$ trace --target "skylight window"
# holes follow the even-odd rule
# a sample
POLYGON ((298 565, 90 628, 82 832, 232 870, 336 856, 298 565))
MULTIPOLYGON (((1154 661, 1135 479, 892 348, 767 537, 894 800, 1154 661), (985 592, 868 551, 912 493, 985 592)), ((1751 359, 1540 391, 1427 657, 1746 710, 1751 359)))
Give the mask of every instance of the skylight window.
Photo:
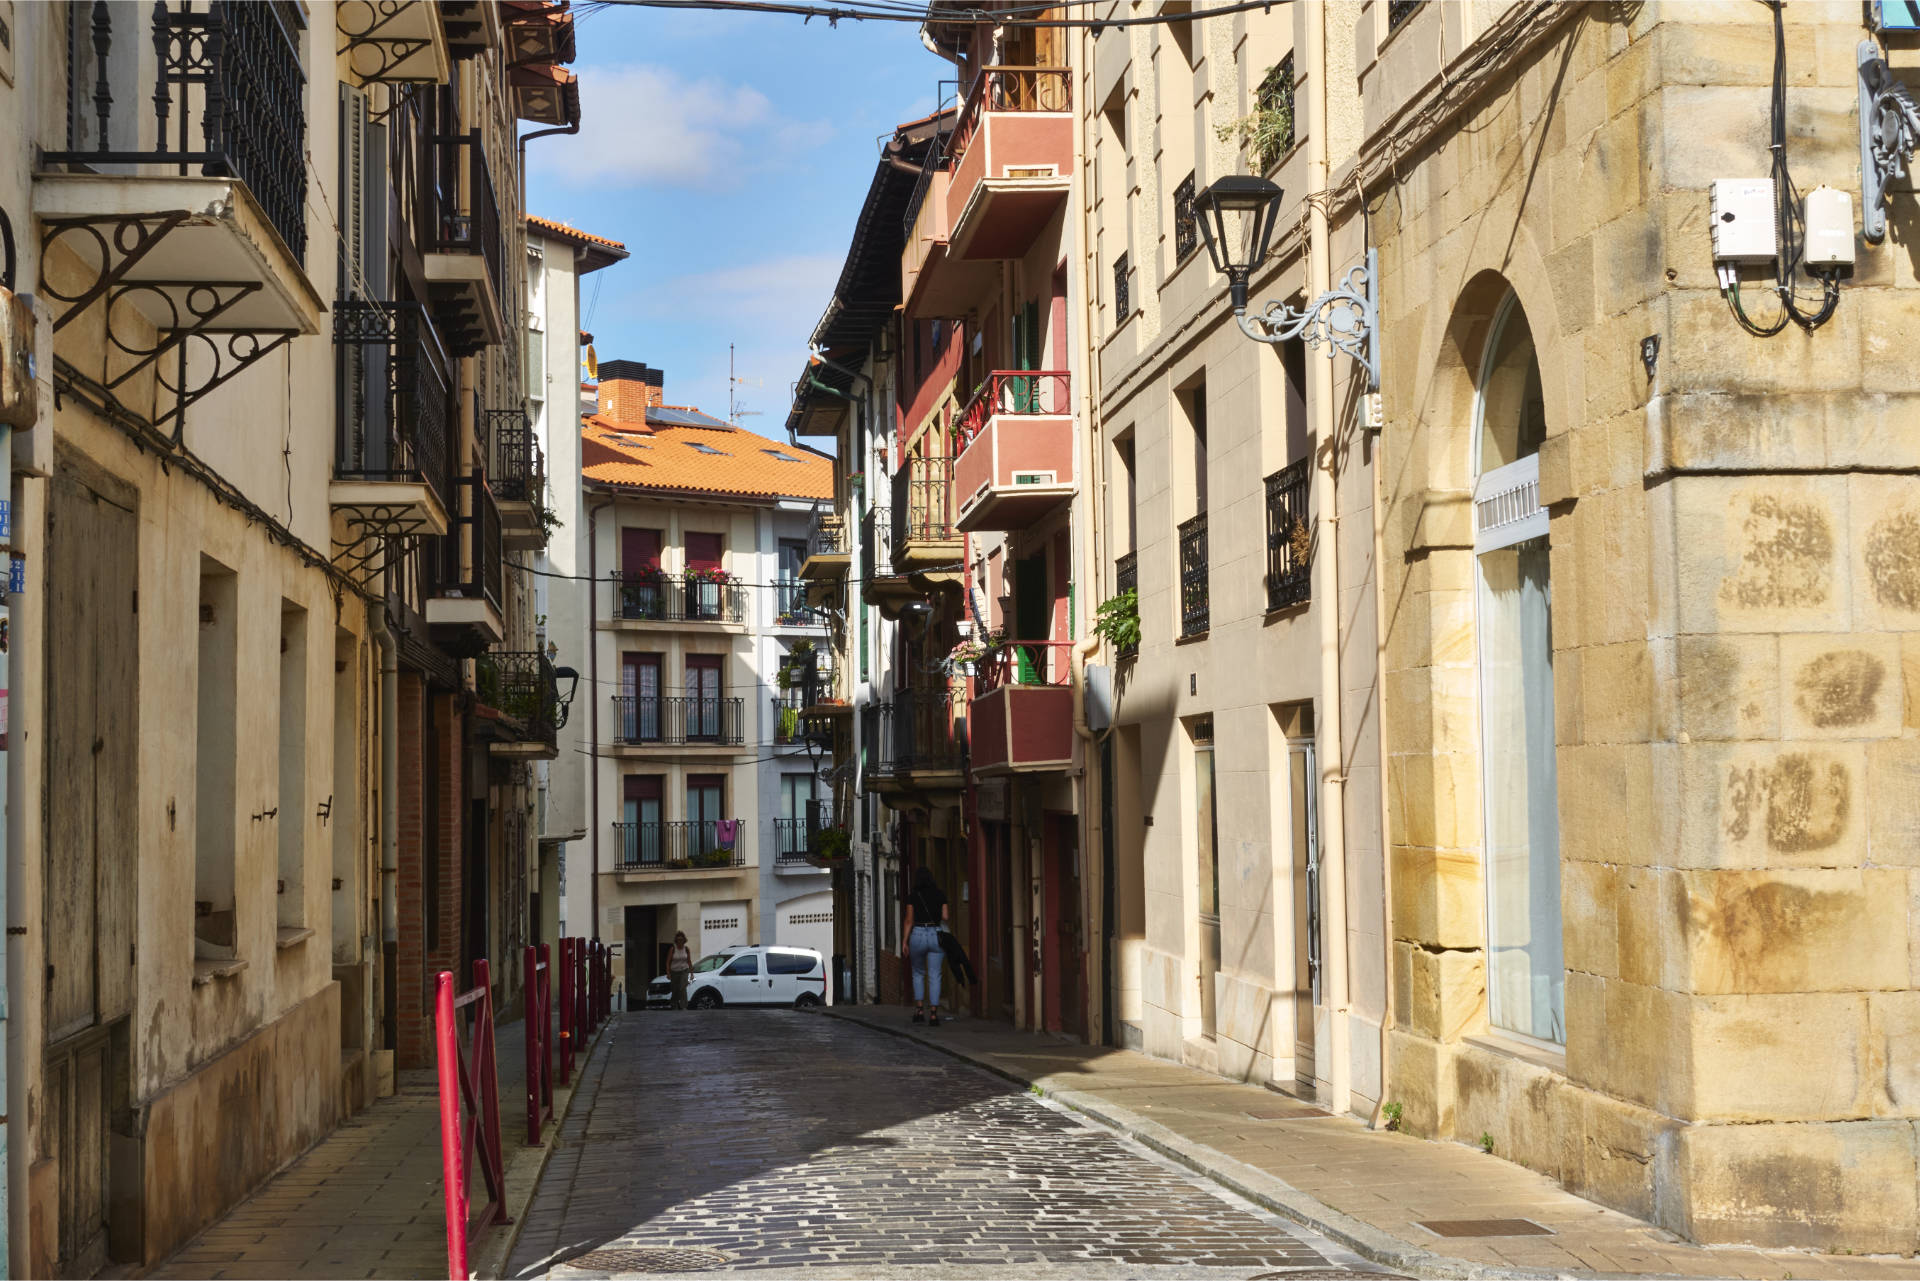
POLYGON ((771 456, 780 461, 794 463, 800 463, 802 460, 784 452, 776 449, 763 449, 763 452, 771 456))
POLYGON ((691 448, 704 454, 720 456, 728 456, 724 452, 713 448, 703 443, 690 441, 685 443, 691 448))

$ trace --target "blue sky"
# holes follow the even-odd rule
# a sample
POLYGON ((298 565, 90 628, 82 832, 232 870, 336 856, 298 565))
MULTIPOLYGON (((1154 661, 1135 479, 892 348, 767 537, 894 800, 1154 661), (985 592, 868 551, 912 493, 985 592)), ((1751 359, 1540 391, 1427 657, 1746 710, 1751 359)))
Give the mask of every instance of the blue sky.
POLYGON ((880 136, 932 109, 939 82, 953 67, 923 50, 913 23, 843 22, 835 29, 818 19, 619 7, 575 7, 584 120, 579 136, 542 139, 529 145, 528 211, 624 242, 633 256, 584 280, 581 305, 599 357, 637 359, 665 370, 665 399, 725 416, 729 341, 736 344, 740 399, 760 416, 742 418, 742 426, 782 439, 792 381, 802 367, 809 335, 828 301, 877 161, 880 136))

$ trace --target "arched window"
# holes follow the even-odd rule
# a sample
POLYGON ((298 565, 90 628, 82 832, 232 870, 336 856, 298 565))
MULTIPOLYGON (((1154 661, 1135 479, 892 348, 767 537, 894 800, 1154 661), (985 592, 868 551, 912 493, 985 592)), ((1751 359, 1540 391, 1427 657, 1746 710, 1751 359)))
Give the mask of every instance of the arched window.
POLYGON ((1540 369, 1528 321, 1511 295, 1497 314, 1476 396, 1474 505, 1487 902, 1489 1019, 1497 1029, 1564 1045, 1564 975, 1558 844, 1548 525, 1538 494, 1539 450, 1546 433, 1540 369))

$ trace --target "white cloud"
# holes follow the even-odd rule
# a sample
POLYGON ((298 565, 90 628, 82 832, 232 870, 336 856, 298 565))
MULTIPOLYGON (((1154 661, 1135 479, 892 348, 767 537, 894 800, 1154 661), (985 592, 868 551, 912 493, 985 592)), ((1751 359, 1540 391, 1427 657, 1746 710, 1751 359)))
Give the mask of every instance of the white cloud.
POLYGON ((533 150, 534 167, 567 184, 619 188, 645 184, 701 188, 730 185, 745 171, 763 168, 824 136, 823 126, 779 118, 770 100, 756 88, 711 77, 689 78, 671 68, 637 65, 593 70, 581 75, 583 124, 579 134, 533 150))

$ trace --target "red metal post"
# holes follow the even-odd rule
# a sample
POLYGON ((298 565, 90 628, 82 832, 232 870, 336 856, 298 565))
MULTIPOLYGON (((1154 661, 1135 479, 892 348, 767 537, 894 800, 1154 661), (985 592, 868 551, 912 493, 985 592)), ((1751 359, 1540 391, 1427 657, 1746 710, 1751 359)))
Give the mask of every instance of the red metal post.
POLYGON ((460 1118, 459 1048, 454 1021, 454 981, 451 972, 442 971, 437 975, 435 1005, 436 1063, 438 1078, 449 1277, 454 1281, 469 1281, 467 1262, 467 1231, 468 1209, 465 1145, 460 1118))
POLYGON ((541 1040, 542 1052, 542 1105, 550 1113, 553 1102, 553 1018, 552 965, 549 945, 543 943, 538 946, 539 982, 542 1024, 541 1040))
POLYGON ((587 1025, 586 979, 587 972, 586 959, 586 939, 582 937, 575 940, 574 955, 574 980, 575 1026, 581 1035, 576 1039, 583 1039, 585 1035, 590 1035, 591 1030, 587 1025))
POLYGON ((573 1053, 574 1009, 573 993, 574 983, 574 939, 564 936, 559 942, 560 955, 559 996, 559 1078, 562 1085, 570 1084, 573 1053))
POLYGON ((544 1057, 540 1045, 544 1029, 539 1000, 539 967, 536 947, 529 945, 524 947, 525 1035, 524 1055, 527 1090, 527 1143, 536 1147, 541 1141, 541 1069, 544 1057))
POLYGON ((504 1153, 501 1134, 494 1013, 491 1001, 490 963, 485 957, 472 962, 475 988, 479 995, 480 1010, 471 1040, 471 1052, 478 1061, 475 1072, 478 1100, 481 1110, 479 1121, 487 1140, 487 1151, 482 1159, 490 1159, 493 1178, 489 1189, 498 1208, 493 1213, 498 1222, 509 1222, 504 1212, 504 1153))

